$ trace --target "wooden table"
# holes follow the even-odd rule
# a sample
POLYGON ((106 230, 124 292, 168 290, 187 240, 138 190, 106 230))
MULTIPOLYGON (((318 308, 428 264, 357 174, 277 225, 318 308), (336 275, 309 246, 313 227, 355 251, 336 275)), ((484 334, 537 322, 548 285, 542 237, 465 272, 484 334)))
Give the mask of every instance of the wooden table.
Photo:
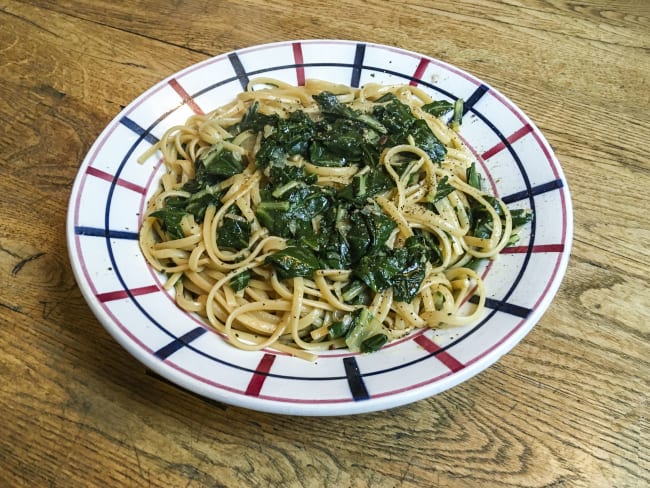
POLYGON ((455 1, 383 2, 263 1, 233 2, 0 0, 0 316, 0 486, 58 487, 85 486, 223 486, 450 487, 495 486, 640 487, 650 485, 649 425, 650 213, 650 3, 643 1, 455 1), (206 401, 154 377, 111 338, 91 313, 74 280, 67 255, 64 224, 72 181, 91 143, 119 110, 147 88, 185 66, 228 51, 264 42, 312 38, 342 38, 390 44, 427 54, 467 70, 503 92, 531 117, 552 144, 568 178, 575 210, 575 241, 567 275, 553 304, 530 334, 492 367, 467 382, 440 395, 393 410, 349 417, 308 418, 263 414, 206 401))

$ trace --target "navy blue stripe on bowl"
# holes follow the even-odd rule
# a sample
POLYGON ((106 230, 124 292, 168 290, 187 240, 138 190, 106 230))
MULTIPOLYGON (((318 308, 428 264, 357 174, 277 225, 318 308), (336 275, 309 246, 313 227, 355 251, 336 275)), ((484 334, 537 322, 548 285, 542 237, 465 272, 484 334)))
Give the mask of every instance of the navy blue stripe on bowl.
POLYGON ((154 355, 161 359, 165 359, 172 355, 175 352, 188 345, 207 331, 207 329, 202 327, 197 327, 170 342, 165 346, 155 351, 154 355))
POLYGON ((355 53, 352 71, 352 75, 350 83, 350 86, 358 88, 360 84, 360 80, 363 68, 363 62, 365 57, 366 45, 364 44, 357 44, 355 51, 355 53))
POLYGON ((343 358, 343 363, 346 374, 347 380, 352 396, 355 401, 366 400, 370 398, 370 396, 363 380, 363 376, 360 372, 356 358, 353 356, 343 358))
POLYGON ((531 199, 531 197, 556 190, 563 188, 563 183, 561 179, 556 179, 519 192, 508 195, 502 197, 502 200, 507 204, 526 199, 531 199))
POLYGON ((233 68, 235 72, 237 79, 239 80, 242 87, 242 90, 246 90, 250 81, 247 73, 237 53, 230 53, 228 57, 233 68))
POLYGON ((120 119, 120 122, 122 124, 133 132, 140 136, 153 145, 160 141, 148 130, 143 128, 133 120, 125 116, 120 119))
POLYGON ((462 115, 464 115, 474 107, 478 102, 489 90, 487 86, 482 84, 464 101, 463 106, 462 115))
MULTIPOLYGON (((514 304, 506 302, 501 300, 497 300, 489 298, 485 298, 485 305, 487 308, 505 313, 522 318, 526 318, 532 311, 530 308, 524 307, 514 304)), ((476 304, 479 300, 477 296, 473 296, 468 300, 472 303, 476 304)))
POLYGON ((84 236, 103 237, 109 239, 117 239, 138 240, 139 236, 138 232, 125 231, 83 226, 75 226, 75 234, 84 236))

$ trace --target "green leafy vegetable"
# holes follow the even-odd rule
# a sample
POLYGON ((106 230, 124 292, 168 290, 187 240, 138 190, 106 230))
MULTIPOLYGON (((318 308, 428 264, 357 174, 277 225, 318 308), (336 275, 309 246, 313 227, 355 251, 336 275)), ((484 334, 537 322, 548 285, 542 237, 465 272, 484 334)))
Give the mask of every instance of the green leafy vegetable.
POLYGON ((383 334, 383 327, 375 318, 366 307, 362 307, 352 313, 352 322, 348 331, 345 337, 346 344, 351 352, 360 352, 363 342, 368 339, 379 334, 383 334))
POLYGON ((229 284, 234 291, 237 292, 244 290, 248 286, 251 276, 250 270, 248 269, 236 275, 229 280, 229 284))
POLYGON ((307 157, 309 153, 309 146, 315 135, 316 129, 316 125, 308 115, 302 111, 296 111, 291 113, 287 119, 276 118, 271 135, 263 139, 259 150, 256 155, 255 163, 258 168, 264 168, 271 165, 284 166, 289 157, 299 155, 307 157))
POLYGON ((313 96, 314 100, 319 104, 321 111, 325 114, 346 119, 357 121, 370 127, 381 134, 386 133, 386 129, 380 122, 370 115, 354 110, 343 104, 342 104, 334 94, 327 92, 323 92, 313 96))
POLYGON ((431 233, 422 229, 414 229, 414 235, 407 240, 406 244, 411 253, 417 254, 418 258, 428 260, 432 265, 436 266, 441 264, 443 260, 442 253, 438 242, 431 233))
POLYGON ((257 132, 263 131, 266 125, 272 127, 277 125, 279 118, 276 114, 272 115, 261 114, 258 112, 259 102, 255 101, 248 109, 239 123, 229 128, 229 131, 233 134, 239 134, 247 130, 251 130, 257 132))
POLYGON ((356 304, 366 304, 367 300, 371 298, 369 294, 369 289, 362 280, 356 279, 350 282, 342 291, 342 296, 343 300, 347 303, 356 304))
POLYGON ((381 292, 392 287, 394 300, 404 302, 410 302, 418 292, 426 273, 426 262, 440 260, 438 246, 432 245, 431 241, 419 234, 408 238, 403 248, 389 249, 385 248, 362 257, 358 266, 353 273, 375 292, 381 292))
POLYGON ((512 219, 512 227, 515 229, 523 226, 531 221, 533 216, 532 212, 528 209, 512 209, 510 211, 512 219))
POLYGON ((237 216, 227 215, 219 229, 217 231, 217 245, 221 248, 229 250, 237 251, 248 248, 251 230, 251 224, 241 217, 237 216))
POLYGON ((467 183, 471 186, 480 191, 482 191, 482 177, 478 172, 476 168, 476 164, 472 163, 466 170, 466 175, 467 183))
POLYGON ((280 280, 284 280, 296 277, 311 277, 316 270, 320 268, 320 263, 316 256, 308 249, 292 246, 286 248, 268 256, 264 261, 268 264, 272 264, 275 269, 280 280))
POLYGON ((211 147, 208 151, 204 153, 198 160, 203 167, 202 170, 205 174, 217 176, 224 178, 224 179, 235 175, 241 173, 244 168, 241 152, 232 152, 224 148, 223 144, 219 142, 211 147))
POLYGON ((355 273, 361 280, 375 292, 380 292, 392 287, 395 301, 410 302, 417 293, 425 275, 424 263, 410 257, 408 249, 404 248, 397 249, 382 251, 363 257, 355 273))
POLYGON ((390 236, 396 226, 395 222, 381 212, 377 212, 360 209, 354 209, 349 215, 349 222, 353 231, 347 234, 347 239, 350 249, 351 258, 353 263, 357 263, 364 256, 382 247, 390 236))
POLYGON ((336 339, 334 338, 342 337, 346 336, 350 329, 353 323, 353 317, 351 314, 347 314, 341 320, 334 322, 328 326, 328 332, 331 338, 336 339))
POLYGON ((361 353, 368 353, 375 352, 385 345, 388 340, 388 336, 386 334, 380 333, 367 338, 361 343, 360 348, 361 353))
POLYGON ((387 191, 394 187, 394 182, 383 169, 370 169, 364 173, 353 178, 351 183, 338 192, 338 197, 358 204, 362 204, 369 198, 371 198, 387 191))
POLYGON ((268 190, 262 193, 263 199, 257 207, 256 216, 262 224, 270 230, 272 234, 282 237, 289 237, 298 239, 310 237, 314 232, 312 225, 312 219, 326 211, 330 204, 330 191, 316 185, 307 186, 300 182, 294 184, 288 182, 272 191, 268 190))
POLYGON ((401 144, 407 143, 409 136, 413 137, 416 146, 425 151, 434 162, 439 162, 443 160, 446 154, 446 147, 437 138, 429 128, 425 121, 415 117, 411 111, 410 107, 397 99, 393 94, 389 97, 385 97, 388 102, 384 105, 378 105, 374 107, 373 114, 388 130, 388 136, 385 140, 385 146, 390 147, 401 144))
POLYGON ((316 183, 317 179, 317 175, 314 174, 307 171, 304 166, 288 165, 284 165, 282 166, 275 166, 270 168, 269 173, 269 179, 272 184, 277 187, 289 184, 289 183, 298 182, 304 183, 310 185, 316 183))
POLYGON ((184 203, 184 208, 186 212, 193 214, 197 222, 201 222, 204 218, 205 212, 208 206, 213 206, 216 208, 220 208, 222 204, 221 199, 224 192, 217 184, 212 186, 206 186, 189 197, 184 203))
POLYGON ((459 98, 455 100, 453 107, 453 115, 451 120, 450 125, 453 130, 458 131, 462 123, 463 109, 464 104, 463 99, 459 98))
POLYGON ((322 238, 318 249, 320 259, 324 266, 331 269, 349 269, 352 265, 352 259, 350 246, 345 236, 334 228, 322 238))
POLYGON ((443 100, 438 100, 422 106, 422 110, 436 117, 440 117, 444 115, 453 109, 454 105, 453 103, 443 100))
POLYGON ((432 161, 439 162, 443 160, 447 152, 446 148, 429 128, 424 120, 419 119, 414 121, 409 132, 409 133, 413 138, 416 146, 425 151, 432 161))
POLYGON ((435 191, 428 199, 430 203, 435 203, 441 200, 451 194, 455 189, 452 185, 448 183, 448 176, 444 175, 440 180, 435 191))
POLYGON ((169 235, 171 239, 180 239, 185 237, 184 233, 181 227, 181 220, 189 214, 183 210, 172 208, 163 208, 151 213, 151 216, 156 217, 161 223, 162 227, 169 235))

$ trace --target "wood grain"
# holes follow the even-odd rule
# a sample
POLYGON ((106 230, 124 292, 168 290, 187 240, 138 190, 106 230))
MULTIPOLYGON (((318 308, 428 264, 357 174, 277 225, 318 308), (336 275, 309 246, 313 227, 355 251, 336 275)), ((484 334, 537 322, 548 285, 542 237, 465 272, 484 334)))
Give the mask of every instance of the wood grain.
POLYGON ((650 388, 650 249, 647 196, 650 191, 650 4, 639 1, 415 1, 402 5, 380 1, 305 2, 163 1, 124 2, 0 0, 0 217, 0 412, 0 486, 181 486, 502 487, 641 487, 650 484, 649 392, 650 388), (568 177, 575 213, 575 239, 568 273, 552 306, 525 340, 488 370, 444 394, 397 409, 352 417, 304 418, 257 413, 200 399, 150 374, 106 333, 86 306, 69 267, 65 239, 65 217, 71 185, 83 157, 106 124, 137 95, 166 76, 207 57, 258 43, 306 38, 343 38, 390 44, 431 55, 472 72, 516 102, 545 133, 568 177))

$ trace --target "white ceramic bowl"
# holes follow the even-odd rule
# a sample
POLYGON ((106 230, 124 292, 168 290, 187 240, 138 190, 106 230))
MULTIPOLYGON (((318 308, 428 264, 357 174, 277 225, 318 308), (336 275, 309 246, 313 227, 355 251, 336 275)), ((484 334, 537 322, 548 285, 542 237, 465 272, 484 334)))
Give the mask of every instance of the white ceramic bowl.
POLYGON ((570 252, 573 229, 571 200, 563 172, 547 141, 529 118, 501 93, 466 72, 430 57, 388 46, 339 40, 308 40, 255 46, 218 56, 184 69, 155 85, 127 106, 102 132, 81 165, 70 198, 67 233, 70 258, 78 284, 95 315, 115 339, 150 370, 187 389, 211 399, 256 410, 295 415, 335 415, 360 413, 399 406, 439 393, 476 375, 517 344, 541 317, 553 299, 565 272, 570 252), (151 269, 139 250, 137 235, 147 200, 155 189, 163 168, 154 156, 141 165, 136 159, 170 127, 183 122, 193 113, 209 111, 233 99, 251 77, 270 76, 296 85, 311 77, 356 86, 369 82, 391 84, 412 82, 439 99, 465 99, 461 136, 482 164, 480 169, 496 193, 512 207, 532 208, 535 216, 516 247, 509 247, 483 271, 488 297, 486 312, 480 322, 448 332, 419 331, 372 354, 359 355, 340 350, 322 354, 315 364, 271 351, 244 352, 229 345, 198 318, 178 309, 171 294, 161 288, 162 277, 151 269))

